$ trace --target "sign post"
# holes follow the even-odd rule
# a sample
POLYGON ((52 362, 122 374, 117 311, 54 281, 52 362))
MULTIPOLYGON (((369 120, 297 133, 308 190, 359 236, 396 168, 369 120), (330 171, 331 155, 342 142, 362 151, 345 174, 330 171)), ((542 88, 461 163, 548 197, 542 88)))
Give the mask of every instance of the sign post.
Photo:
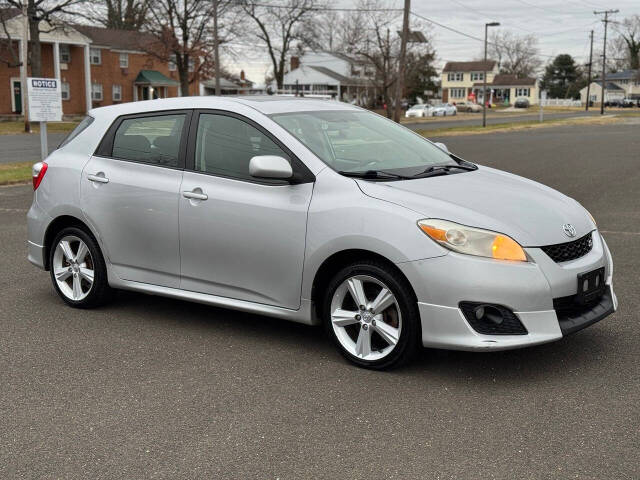
POLYGON ((60 80, 56 79, 40 78, 29 77, 27 80, 27 89, 28 109, 31 121, 40 121, 41 157, 44 160, 48 154, 47 131, 47 122, 52 121, 62 121, 62 105, 60 80))
POLYGON ((546 90, 542 90, 541 93, 540 99, 540 103, 539 120, 541 124, 543 121, 543 104, 547 97, 547 93, 546 90))

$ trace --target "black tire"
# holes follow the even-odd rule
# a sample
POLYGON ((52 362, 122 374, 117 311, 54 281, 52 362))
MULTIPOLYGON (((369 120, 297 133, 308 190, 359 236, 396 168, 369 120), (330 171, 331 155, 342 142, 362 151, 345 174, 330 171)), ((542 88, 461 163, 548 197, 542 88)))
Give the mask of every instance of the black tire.
POLYGON ((98 307, 106 303, 112 299, 114 291, 108 284, 107 271, 104 258, 95 239, 83 229, 76 227, 67 227, 58 232, 51 245, 49 251, 49 257, 50 275, 54 288, 63 301, 72 307, 86 309, 98 307), (83 241, 87 246, 93 262, 94 280, 90 290, 86 297, 78 301, 68 298, 60 289, 54 275, 54 256, 56 247, 63 237, 71 235, 77 237, 83 241))
POLYGON ((373 260, 363 260, 352 263, 336 273, 328 285, 324 295, 322 307, 322 319, 325 330, 333 341, 340 352, 346 359, 360 367, 377 370, 384 370, 398 367, 412 359, 421 345, 421 327, 418 306, 412 288, 406 279, 398 272, 381 262, 373 260), (340 343, 332 326, 331 317, 331 304, 332 298, 338 287, 347 279, 356 275, 366 275, 376 278, 387 286, 396 298, 402 317, 402 326, 398 343, 388 355, 379 360, 369 361, 357 357, 346 350, 340 343))

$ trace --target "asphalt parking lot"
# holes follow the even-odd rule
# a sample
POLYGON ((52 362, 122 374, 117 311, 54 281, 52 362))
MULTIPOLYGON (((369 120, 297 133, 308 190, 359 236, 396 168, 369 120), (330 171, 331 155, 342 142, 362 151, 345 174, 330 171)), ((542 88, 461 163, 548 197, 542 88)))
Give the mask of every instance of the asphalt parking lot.
POLYGON ((476 353, 424 350, 412 365, 389 373, 373 372, 349 366, 317 328, 141 294, 121 293, 113 304, 95 311, 70 310, 54 293, 48 275, 27 263, 25 214, 31 200, 30 186, 0 187, 0 478, 210 478, 249 479, 365 478, 428 479, 523 478, 640 479, 640 274, 640 123, 622 125, 564 127, 442 139, 452 151, 469 160, 533 178, 576 198, 593 214, 612 251, 615 265, 614 284, 620 303, 619 311, 600 323, 556 343, 510 352, 476 353))

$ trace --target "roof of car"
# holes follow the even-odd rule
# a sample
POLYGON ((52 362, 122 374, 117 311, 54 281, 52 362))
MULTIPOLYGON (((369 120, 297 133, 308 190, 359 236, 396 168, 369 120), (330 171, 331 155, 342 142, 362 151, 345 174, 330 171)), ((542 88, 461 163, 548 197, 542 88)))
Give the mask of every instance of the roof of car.
POLYGON ((358 110, 358 108, 346 103, 330 100, 269 95, 259 96, 250 96, 229 97, 205 96, 181 97, 145 101, 131 102, 92 109, 89 113, 96 115, 104 114, 116 116, 138 113, 166 110, 191 109, 232 109, 240 105, 245 105, 267 115, 271 114, 303 111, 334 110, 358 110))

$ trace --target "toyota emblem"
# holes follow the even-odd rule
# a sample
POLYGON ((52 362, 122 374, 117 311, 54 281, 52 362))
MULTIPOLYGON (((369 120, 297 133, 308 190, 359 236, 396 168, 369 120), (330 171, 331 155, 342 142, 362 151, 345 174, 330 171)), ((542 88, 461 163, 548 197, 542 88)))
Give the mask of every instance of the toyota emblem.
POLYGON ((571 238, 576 236, 576 231, 575 227, 572 224, 568 223, 563 225, 563 230, 566 236, 571 238))

